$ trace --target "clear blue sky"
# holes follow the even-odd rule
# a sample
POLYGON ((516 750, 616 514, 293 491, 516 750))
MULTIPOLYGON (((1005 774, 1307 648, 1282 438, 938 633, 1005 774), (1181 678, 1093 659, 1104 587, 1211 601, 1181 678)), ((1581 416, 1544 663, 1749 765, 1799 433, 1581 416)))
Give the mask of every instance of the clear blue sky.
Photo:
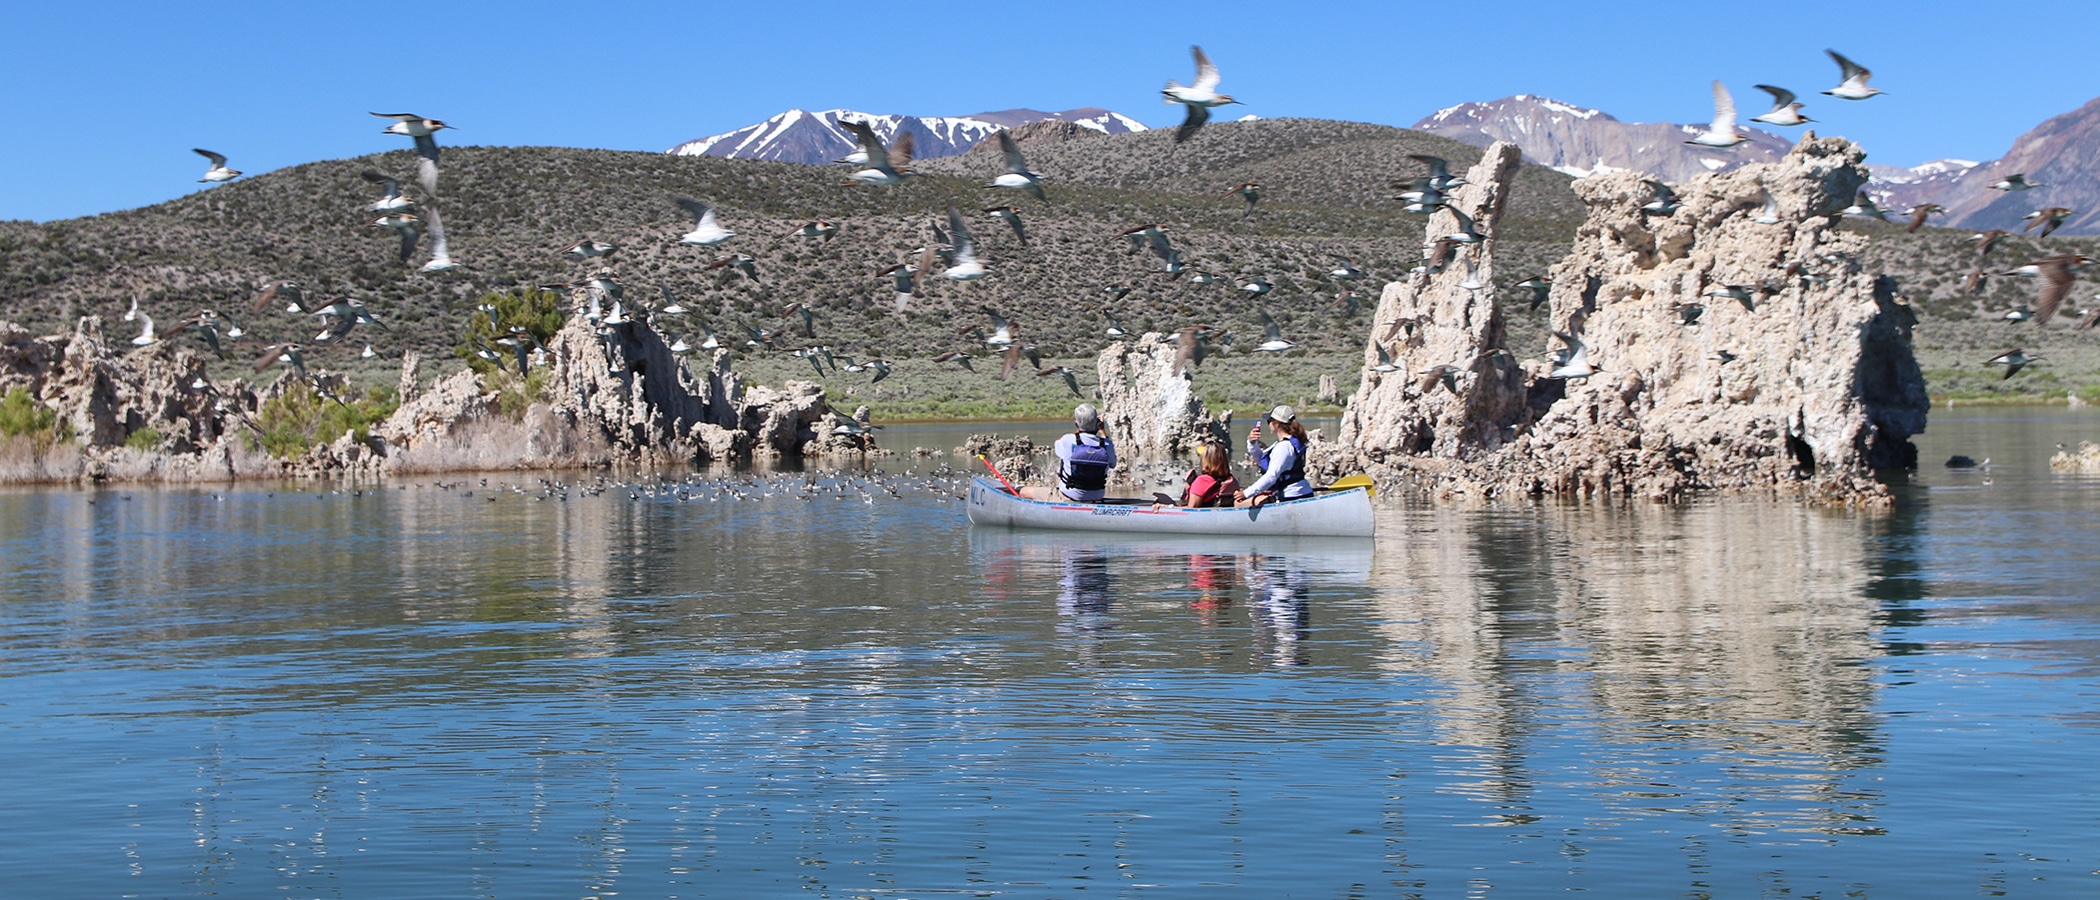
POLYGON ((405 146, 366 111, 410 111, 452 122, 451 144, 552 145, 657 151, 797 106, 932 115, 1010 108, 1109 107, 1156 126, 1179 121, 1156 92, 1166 78, 1189 78, 1188 44, 1205 45, 1250 114, 1348 119, 1405 126, 1443 106, 1528 92, 1602 109, 1626 121, 1703 121, 1710 113, 1707 83, 1723 78, 1752 116, 1759 82, 1791 87, 1805 98, 1821 132, 1860 140, 1875 162, 1909 165, 1939 157, 1996 158, 2024 130, 2100 95, 2100 56, 2082 51, 2100 24, 2100 3, 2045 0, 2002 9, 1944 2, 1615 3, 1592 0, 1458 4, 1217 2, 1191 5, 1077 2, 924 6, 828 2, 550 3, 268 4, 227 1, 203 4, 67 2, 18 4, 0 34, 0 71, 17 134, 0 148, 9 184, 0 194, 0 219, 50 220, 157 203, 193 191, 206 165, 189 148, 214 148, 247 173, 405 146), (1837 81, 1823 48, 1834 47, 1871 68, 1887 96, 1854 104, 1817 95, 1837 81), (1182 8, 1202 13, 1202 21, 1179 21, 1182 8))

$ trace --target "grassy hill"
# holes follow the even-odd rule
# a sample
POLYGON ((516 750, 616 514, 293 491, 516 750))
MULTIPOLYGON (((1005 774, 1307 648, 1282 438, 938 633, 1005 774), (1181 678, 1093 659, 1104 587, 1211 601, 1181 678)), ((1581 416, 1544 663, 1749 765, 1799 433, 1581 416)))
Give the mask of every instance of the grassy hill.
MULTIPOLYGON (((54 223, 0 223, 0 316, 44 333, 64 330, 76 316, 99 312, 116 335, 132 297, 163 323, 209 308, 242 316, 259 287, 281 278, 302 282, 321 299, 360 298, 393 330, 359 330, 346 345, 309 350, 308 360, 386 385, 402 350, 415 349, 449 367, 468 311, 483 293, 579 279, 606 264, 628 285, 628 305, 653 310, 668 287, 696 316, 655 320, 665 333, 699 335, 703 320, 729 341, 748 323, 787 335, 797 327, 779 313, 791 301, 816 310, 816 337, 786 340, 904 362, 881 386, 853 374, 826 379, 905 414, 949 415, 1056 409, 1069 399, 1058 379, 1019 378, 1002 385, 988 373, 945 373, 922 361, 945 350, 975 348, 956 328, 987 321, 980 308, 1002 310, 1048 358, 1086 364, 1106 341, 1109 285, 1135 288, 1113 308, 1127 329, 1169 331, 1201 321, 1258 341, 1260 309, 1269 311, 1305 350, 1279 361, 1236 352, 1207 364, 1197 384, 1210 399, 1258 405, 1263 396, 1308 397, 1322 372, 1351 390, 1378 289, 1418 262, 1423 219, 1400 213, 1385 182, 1420 172, 1408 153, 1443 155, 1458 170, 1479 159, 1479 149, 1418 132, 1356 123, 1287 119, 1210 125, 1184 146, 1163 131, 1026 146, 1032 168, 1048 176, 1050 203, 984 186, 998 160, 982 151, 920 165, 927 176, 890 189, 847 184, 836 167, 565 148, 446 148, 440 202, 459 269, 427 276, 395 261, 397 241, 364 210, 376 193, 358 174, 374 168, 412 184, 413 157, 406 151, 306 164, 231 183, 155 206, 54 223), (992 274, 979 282, 934 284, 903 316, 892 311, 890 281, 873 274, 924 244, 949 203, 966 210, 992 274), (1150 254, 1125 254, 1119 230, 1164 222, 1192 266, 1220 276, 1211 286, 1162 276, 1150 254), (715 249, 676 243, 690 224, 668 198, 679 193, 709 200, 739 237, 715 249), (1352 315, 1328 275, 1337 254, 1354 258, 1372 276, 1353 285, 1362 307, 1352 315), (585 236, 621 245, 612 259, 573 265, 555 251, 585 236), (707 271, 708 262, 730 251, 757 257, 758 280, 707 271), (1023 206, 1029 243, 976 210, 1009 202, 1023 206), (811 218, 844 223, 828 244, 782 236, 811 218), (1251 217, 1222 192, 1244 181, 1261 181, 1265 199, 1251 217), (1234 287, 1250 277, 1268 278, 1276 290, 1257 300, 1234 287), (358 358, 368 340, 379 358, 358 358)), ((1870 222, 1873 260, 1899 276, 1927 316, 1919 332, 1929 370, 1951 372, 2013 345, 1977 321, 1988 307, 2032 295, 2032 284, 1994 284, 1984 304, 1956 295, 1968 267, 1967 233, 1928 229, 1915 236, 1870 222)), ((1505 285, 1542 271, 1562 255, 1583 213, 1564 175, 1527 164, 1519 178, 1499 250, 1498 280, 1505 285)), ((242 322, 255 338, 221 369, 237 374, 265 341, 312 340, 319 321, 274 310, 242 322)), ((775 352, 737 363, 759 382, 810 373, 801 359, 775 352)), ((1527 356, 1546 352, 1542 315, 1512 315, 1512 345, 1527 356)), ((2051 336, 2067 354, 2053 374, 2068 384, 2099 368, 2072 359, 2079 336, 2051 336)), ((2012 247, 1992 261, 2007 266, 2034 252, 2012 247)), ((2054 252, 2091 243, 2050 239, 2054 252)))

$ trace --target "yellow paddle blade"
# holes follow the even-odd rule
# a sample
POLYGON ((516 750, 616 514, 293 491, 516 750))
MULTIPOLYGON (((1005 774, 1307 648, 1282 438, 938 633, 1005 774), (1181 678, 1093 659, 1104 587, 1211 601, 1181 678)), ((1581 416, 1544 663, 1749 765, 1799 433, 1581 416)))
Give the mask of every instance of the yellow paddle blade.
POLYGON ((1367 475, 1360 473, 1356 473, 1339 478, 1325 486, 1321 490, 1344 490, 1362 488, 1375 497, 1376 487, 1374 481, 1367 475))

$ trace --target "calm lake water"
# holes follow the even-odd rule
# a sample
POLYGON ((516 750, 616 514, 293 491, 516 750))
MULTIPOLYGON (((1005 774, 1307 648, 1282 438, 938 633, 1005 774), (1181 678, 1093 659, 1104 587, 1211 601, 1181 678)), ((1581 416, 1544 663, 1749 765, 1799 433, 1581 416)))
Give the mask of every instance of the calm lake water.
MULTIPOLYGON (((1574 889, 1624 897, 2100 897, 2100 479, 2048 472, 2054 443, 2100 438, 2100 415, 2020 409, 1936 411, 1901 510, 1873 516, 1738 499, 1660 506, 1384 510, 1376 541, 1117 540, 971 530, 955 482, 889 459, 885 478, 779 475, 547 495, 534 477, 423 479, 356 488, 35 490, 0 493, 0 857, 22 897, 896 897, 977 896, 1520 897, 1574 889), (1989 472, 1942 469, 1950 453, 1993 459, 1989 472)), ((961 429, 889 430, 887 445, 955 446, 961 429)))

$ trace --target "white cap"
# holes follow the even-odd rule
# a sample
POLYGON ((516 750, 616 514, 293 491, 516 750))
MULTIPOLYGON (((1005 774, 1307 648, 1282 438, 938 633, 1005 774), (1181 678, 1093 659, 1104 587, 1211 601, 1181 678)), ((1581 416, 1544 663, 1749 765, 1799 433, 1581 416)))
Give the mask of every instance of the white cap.
POLYGON ((1269 415, 1270 419, 1280 423, 1288 424, 1295 420, 1296 414, 1293 408, 1287 405, 1279 405, 1273 409, 1269 415))
POLYGON ((1074 425, 1082 431, 1093 431, 1098 429, 1100 425, 1100 419, 1098 410, 1090 404, 1082 403, 1075 408, 1074 415, 1074 425))

